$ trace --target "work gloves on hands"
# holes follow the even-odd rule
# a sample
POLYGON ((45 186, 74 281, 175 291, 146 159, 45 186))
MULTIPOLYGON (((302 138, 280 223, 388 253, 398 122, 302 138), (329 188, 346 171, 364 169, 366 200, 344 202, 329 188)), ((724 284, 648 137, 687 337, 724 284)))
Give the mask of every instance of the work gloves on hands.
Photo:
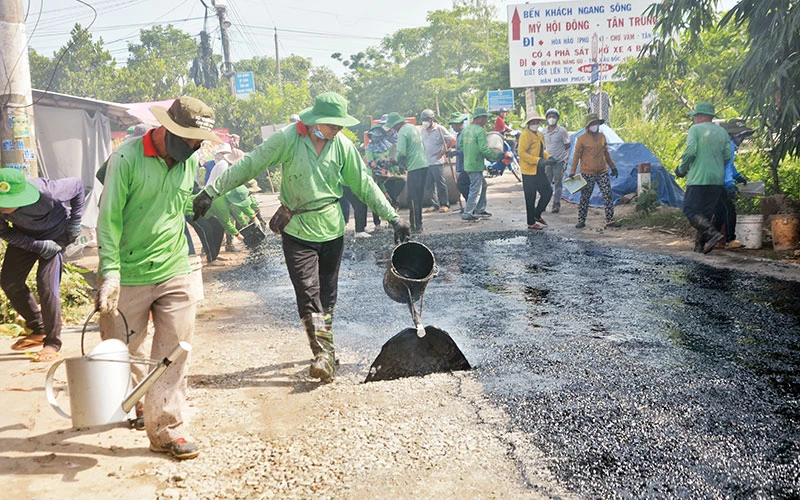
POLYGON ((203 190, 195 196, 192 205, 194 216, 193 220, 196 221, 201 217, 204 217, 210 208, 213 200, 211 198, 206 192, 207 191, 203 190))
POLYGON ((120 287, 120 279, 116 277, 106 277, 101 280, 97 296, 95 302, 95 306, 98 311, 102 313, 112 313, 116 311, 119 303, 120 287))
POLYGON ((76 241, 82 230, 81 224, 80 220, 69 220, 66 227, 65 232, 69 245, 70 244, 76 241))
POLYGON ((739 178, 736 179, 736 182, 740 183, 744 185, 748 185, 746 184, 749 182, 747 178, 743 175, 740 175, 739 178))
POLYGON ((543 168, 556 164, 557 162, 558 161, 553 158, 546 159, 541 157, 537 164, 538 169, 539 168, 543 168))
POLYGON ((395 244, 399 244, 408 241, 410 234, 410 228, 409 224, 400 217, 398 217, 389 222, 393 226, 394 234, 394 238, 395 244))
POLYGON ((513 159, 513 154, 509 151, 506 151, 501 159, 502 163, 506 164, 507 165, 511 163, 513 159))
POLYGON ((679 166, 675 171, 675 177, 677 178, 681 178, 686 176, 686 173, 683 173, 681 172, 679 166))
POLYGON ((57 255, 62 249, 61 245, 52 240, 40 240, 39 243, 41 243, 41 247, 39 251, 40 258, 47 260, 51 259, 57 255))
POLYGON ((612 168, 611 171, 610 175, 615 178, 619 177, 618 176, 618 170, 616 168, 612 168))
POLYGON ((734 185, 731 186, 726 188, 727 194, 728 196, 731 201, 735 201, 737 200, 739 196, 739 192, 738 188, 734 185))

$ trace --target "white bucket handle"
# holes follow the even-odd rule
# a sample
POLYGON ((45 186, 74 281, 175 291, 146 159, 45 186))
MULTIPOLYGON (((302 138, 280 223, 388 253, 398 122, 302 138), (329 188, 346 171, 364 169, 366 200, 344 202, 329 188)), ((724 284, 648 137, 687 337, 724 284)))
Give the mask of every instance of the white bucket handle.
POLYGON ((64 418, 71 419, 71 415, 68 414, 61 409, 56 399, 53 389, 53 381, 55 372, 57 369, 67 358, 63 358, 56 361, 50 368, 47 374, 45 386, 46 397, 48 402, 55 411, 64 418))

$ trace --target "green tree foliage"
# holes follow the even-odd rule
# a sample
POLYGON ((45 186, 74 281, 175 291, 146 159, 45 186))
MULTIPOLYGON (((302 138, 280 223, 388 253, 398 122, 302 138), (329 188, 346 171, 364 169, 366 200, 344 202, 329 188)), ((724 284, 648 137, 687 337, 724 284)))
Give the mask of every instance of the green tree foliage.
POLYGON ((409 115, 416 115, 424 108, 434 109, 444 116, 453 111, 471 111, 476 103, 483 104, 486 90, 508 88, 507 28, 505 23, 493 20, 493 8, 484 0, 456 1, 452 10, 439 10, 428 13, 428 26, 400 30, 386 37, 379 45, 345 58, 338 52, 331 57, 341 61, 350 70, 344 81, 350 89, 348 95, 354 113, 361 116, 395 111, 409 115))
POLYGON ((189 75, 190 65, 200 49, 198 45, 190 35, 170 25, 140 30, 140 44, 128 43, 129 55, 127 66, 120 71, 120 90, 115 100, 129 103, 134 96, 139 100, 147 101, 168 99, 180 95, 181 89, 189 83, 189 75))
POLYGON ((665 69, 681 62, 677 57, 678 44, 675 33, 688 33, 690 43, 696 43, 702 34, 719 26, 729 26, 744 33, 747 41, 734 48, 742 51, 744 56, 733 63, 725 89, 730 92, 740 89, 747 95, 745 114, 760 119, 770 151, 773 185, 776 192, 780 192, 778 171, 780 163, 787 155, 799 156, 800 150, 800 63, 800 13, 796 2, 789 0, 740 0, 720 21, 713 13, 718 4, 718 0, 672 0, 653 4, 650 13, 660 18, 656 26, 661 36, 652 43, 649 48, 659 68, 665 69))
POLYGON ((109 94, 115 87, 116 62, 108 51, 104 49, 102 37, 96 43, 92 39, 92 35, 77 23, 71 31, 70 41, 63 47, 54 53, 52 60, 33 52, 30 60, 32 84, 34 88, 41 89, 83 97, 98 98, 109 94))

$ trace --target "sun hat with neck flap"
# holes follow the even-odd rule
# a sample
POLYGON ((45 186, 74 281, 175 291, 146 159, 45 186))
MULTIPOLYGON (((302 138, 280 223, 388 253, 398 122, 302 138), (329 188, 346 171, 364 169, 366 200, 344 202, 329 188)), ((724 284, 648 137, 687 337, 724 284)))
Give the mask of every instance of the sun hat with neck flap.
POLYGON ((299 113, 300 119, 302 123, 308 126, 320 124, 334 125, 343 127, 357 125, 360 121, 347 113, 347 102, 345 98, 337 93, 333 92, 326 92, 317 96, 312 107, 305 109, 299 113))
POLYGON ((215 123, 215 114, 212 108, 197 98, 186 96, 182 96, 174 100, 169 110, 161 106, 151 106, 149 109, 161 125, 174 135, 186 139, 192 139, 207 140, 219 143, 224 142, 212 130, 215 123))
POLYGON ((37 202, 40 197, 40 192, 34 185, 28 182, 25 174, 20 170, 13 168, 0 168, 0 208, 17 208, 31 205, 37 202))
POLYGON ((388 129, 390 129, 401 123, 404 123, 406 120, 406 118, 396 112, 392 112, 387 115, 387 120, 384 126, 388 129))

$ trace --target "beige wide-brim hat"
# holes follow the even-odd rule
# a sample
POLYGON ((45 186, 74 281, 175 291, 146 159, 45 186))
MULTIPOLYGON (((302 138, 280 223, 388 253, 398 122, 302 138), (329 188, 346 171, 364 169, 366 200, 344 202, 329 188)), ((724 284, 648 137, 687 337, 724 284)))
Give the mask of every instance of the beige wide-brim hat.
POLYGON ((175 100, 168 110, 160 105, 148 108, 162 126, 176 136, 187 139, 207 140, 219 143, 223 142, 221 138, 212 132, 215 122, 215 113, 210 107, 198 99, 188 96, 181 96, 175 100))
POLYGON ((526 120, 523 124, 523 128, 527 128, 531 122, 536 122, 541 123, 545 121, 545 118, 544 118, 538 114, 538 112, 534 110, 526 120))

